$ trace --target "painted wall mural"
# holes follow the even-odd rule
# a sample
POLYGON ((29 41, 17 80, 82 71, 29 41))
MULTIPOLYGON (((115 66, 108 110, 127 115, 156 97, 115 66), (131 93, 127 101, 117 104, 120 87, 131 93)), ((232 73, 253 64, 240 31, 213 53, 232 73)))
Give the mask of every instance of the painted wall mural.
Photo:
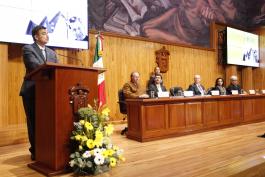
POLYGON ((265 24, 265 0, 253 0, 245 2, 247 3, 246 7, 246 11, 248 15, 248 20, 247 25, 248 23, 247 27, 251 28, 252 27, 264 26, 265 24))
POLYGON ((243 28, 255 25, 262 25, 265 21, 265 0, 254 0, 250 1, 244 0, 88 0, 89 21, 90 29, 94 29, 112 32, 125 35, 146 37, 150 39, 175 43, 200 46, 205 47, 209 47, 209 26, 211 21, 219 22, 232 25, 243 28))

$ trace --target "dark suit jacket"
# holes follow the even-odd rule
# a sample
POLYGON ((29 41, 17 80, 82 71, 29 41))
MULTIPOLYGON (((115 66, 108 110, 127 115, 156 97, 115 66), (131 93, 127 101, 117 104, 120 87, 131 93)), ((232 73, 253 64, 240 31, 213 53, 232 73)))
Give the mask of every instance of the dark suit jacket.
MULTIPOLYGON (((147 87, 148 87, 152 84, 154 84, 155 80, 155 74, 152 74, 150 77, 149 81, 148 82, 147 87)), ((160 83, 163 84, 163 81, 160 83)))
MULTIPOLYGON (((192 84, 188 86, 190 87, 186 90, 191 91, 195 92, 194 93, 194 95, 201 95, 201 93, 196 84, 192 84)), ((204 92, 204 95, 205 93, 206 95, 205 90, 204 86, 201 85, 202 88, 204 92)))
POLYGON ((220 94, 226 95, 226 88, 224 87, 221 88, 217 86, 216 86, 211 90, 218 90, 220 94))
MULTIPOLYGON (((158 97, 158 89, 155 84, 151 84, 150 86, 149 84, 148 91, 149 97, 152 90, 153 91, 155 92, 155 97, 158 97)), ((160 83, 162 91, 167 91, 165 87, 166 86, 164 86, 161 84, 160 83)))
POLYGON ((241 89, 240 85, 233 85, 231 84, 226 88, 227 94, 232 94, 232 90, 238 90, 239 95, 241 93, 241 89))
MULTIPOLYGON (((30 73, 31 72, 38 67, 46 62, 41 50, 36 43, 32 43, 34 44, 26 45, 24 46, 22 50, 23 50, 23 59, 25 65, 26 71, 25 77, 28 73, 30 73)), ((20 94, 20 96, 26 96, 31 97, 34 92, 35 85, 34 81, 32 81, 24 79, 24 81, 21 87, 20 94)), ((47 47, 45 47, 47 61, 49 62, 53 62, 57 63, 57 57, 55 52, 51 49, 47 47)))

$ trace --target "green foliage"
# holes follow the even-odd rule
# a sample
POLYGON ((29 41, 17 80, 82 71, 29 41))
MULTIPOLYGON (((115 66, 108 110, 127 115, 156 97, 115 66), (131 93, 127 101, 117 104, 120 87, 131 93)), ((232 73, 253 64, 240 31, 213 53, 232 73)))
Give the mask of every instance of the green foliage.
POLYGON ((102 173, 108 171, 111 167, 115 167, 120 160, 124 160, 123 154, 123 150, 119 149, 118 147, 113 145, 110 136, 113 131, 113 125, 108 124, 109 116, 108 118, 109 110, 110 109, 106 108, 98 111, 94 109, 90 106, 79 109, 78 113, 79 117, 79 121, 74 123, 74 129, 70 138, 72 143, 73 149, 73 153, 70 154, 70 160, 69 164, 73 169, 75 173, 80 175, 97 174, 102 173))

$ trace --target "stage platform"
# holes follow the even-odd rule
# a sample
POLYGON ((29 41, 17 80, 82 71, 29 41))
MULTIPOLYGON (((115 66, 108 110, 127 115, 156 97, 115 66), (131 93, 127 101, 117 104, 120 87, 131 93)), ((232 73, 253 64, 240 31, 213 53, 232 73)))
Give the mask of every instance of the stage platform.
MULTIPOLYGON (((126 125, 115 125, 116 129, 113 138, 113 143, 124 149, 126 161, 107 173, 97 176, 100 177, 187 177, 225 177, 229 176, 238 177, 265 177, 265 138, 256 137, 265 133, 265 122, 256 123, 233 127, 217 130, 178 137, 142 143, 132 140, 127 139, 126 136, 121 136, 120 132, 126 125)), ((22 176, 33 177, 40 177, 42 175, 26 166, 31 162, 28 150, 28 144, 19 144, 16 145, 0 147, 0 177, 18 177, 22 176)), ((68 177, 73 176, 72 172, 59 176, 68 177)))

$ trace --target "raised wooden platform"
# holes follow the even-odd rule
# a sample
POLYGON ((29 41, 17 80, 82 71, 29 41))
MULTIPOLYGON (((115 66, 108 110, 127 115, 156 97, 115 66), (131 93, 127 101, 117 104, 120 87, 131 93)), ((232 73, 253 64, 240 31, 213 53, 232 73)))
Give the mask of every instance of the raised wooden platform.
MULTIPOLYGON (((157 177, 226 177, 230 176, 237 177, 265 177, 265 138, 260 138, 256 136, 265 133, 265 121, 260 123, 250 124, 206 132, 178 137, 142 143, 128 139, 124 136, 119 135, 120 131, 124 126, 115 127, 116 131, 113 137, 113 143, 123 148, 125 152, 126 162, 122 163, 117 167, 113 169, 109 172, 96 177, 148 177, 152 176, 157 177)), ((1 177, 20 177, 24 176, 31 177, 40 177, 42 175, 26 166, 30 161, 30 156, 28 150, 28 144, 21 144, 9 146, 0 147, 0 171, 1 177)), ((73 176, 72 172, 61 176, 66 177, 73 176)))

